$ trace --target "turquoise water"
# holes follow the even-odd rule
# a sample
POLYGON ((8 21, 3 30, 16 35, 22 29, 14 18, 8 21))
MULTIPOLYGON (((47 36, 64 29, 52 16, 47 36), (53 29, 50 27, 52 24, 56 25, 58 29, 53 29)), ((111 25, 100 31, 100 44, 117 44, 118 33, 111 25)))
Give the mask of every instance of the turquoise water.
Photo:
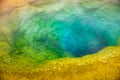
POLYGON ((82 9, 80 5, 80 7, 72 6, 69 5, 69 8, 68 6, 58 11, 52 11, 48 13, 46 12, 37 12, 32 14, 31 16, 20 20, 20 24, 18 30, 15 32, 14 37, 15 42, 14 46, 16 47, 16 53, 20 54, 30 52, 27 50, 34 51, 32 52, 39 54, 43 54, 40 52, 43 52, 50 51, 54 53, 53 55, 57 55, 55 57, 75 56, 76 57, 82 56, 93 53, 97 52, 107 46, 113 46, 117 45, 117 39, 119 38, 120 34, 120 25, 119 20, 120 22, 120 18, 119 13, 120 15, 119 9, 114 6, 105 6, 105 8, 99 7, 101 8, 82 9))

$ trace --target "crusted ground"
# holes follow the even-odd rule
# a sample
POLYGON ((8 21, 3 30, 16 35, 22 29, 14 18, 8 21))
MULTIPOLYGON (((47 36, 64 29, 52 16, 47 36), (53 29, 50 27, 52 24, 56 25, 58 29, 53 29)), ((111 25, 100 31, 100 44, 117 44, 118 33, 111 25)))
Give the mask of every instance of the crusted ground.
POLYGON ((4 63, 0 63, 0 80, 119 80, 120 78, 120 47, 108 47, 95 54, 85 56, 81 58, 64 58, 48 61, 47 61, 43 64, 37 64, 36 68, 35 65, 35 64, 30 63, 30 60, 26 61, 24 60, 22 63, 21 59, 17 59, 15 60, 19 62, 14 63, 14 59, 11 63, 5 65, 5 61, 4 63), (31 66, 34 65, 34 67, 31 66))

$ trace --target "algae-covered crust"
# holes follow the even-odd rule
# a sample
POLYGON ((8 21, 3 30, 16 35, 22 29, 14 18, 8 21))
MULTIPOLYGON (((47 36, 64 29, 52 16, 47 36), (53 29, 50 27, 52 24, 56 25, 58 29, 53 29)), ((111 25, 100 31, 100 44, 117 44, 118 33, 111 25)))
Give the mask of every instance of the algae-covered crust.
POLYGON ((0 80, 120 80, 120 0, 0 0, 0 80))
MULTIPOLYGON (((119 46, 117 47, 108 47, 99 52, 95 54, 85 56, 81 58, 64 58, 53 60, 52 60, 41 65, 36 66, 38 67, 29 67, 30 65, 27 64, 31 64, 27 62, 25 65, 29 68, 22 68, 20 69, 21 66, 19 66, 23 64, 18 64, 21 62, 16 62, 16 64, 12 64, 12 63, 8 65, 4 66, 0 66, 0 79, 3 80, 119 80, 120 78, 120 48, 119 46), (7 66, 12 67, 13 70, 8 69, 7 66)), ((4 63, 1 63, 1 65, 4 65, 4 63)), ((25 62, 24 60, 23 65, 25 62)))

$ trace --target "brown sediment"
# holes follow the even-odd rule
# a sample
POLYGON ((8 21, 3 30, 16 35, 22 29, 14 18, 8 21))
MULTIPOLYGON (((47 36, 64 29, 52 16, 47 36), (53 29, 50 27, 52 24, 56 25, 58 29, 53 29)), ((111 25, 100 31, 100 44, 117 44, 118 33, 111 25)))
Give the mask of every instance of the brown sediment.
POLYGON ((24 6, 28 4, 28 1, 26 0, 3 0, 1 1, 0 2, 0 15, 4 15, 4 14, 12 12, 15 8, 24 6))
POLYGON ((1 0, 0 3, 0 15, 9 14, 10 13, 16 8, 22 7, 28 5, 36 6, 40 6, 45 4, 49 4, 60 1, 61 0, 1 0))

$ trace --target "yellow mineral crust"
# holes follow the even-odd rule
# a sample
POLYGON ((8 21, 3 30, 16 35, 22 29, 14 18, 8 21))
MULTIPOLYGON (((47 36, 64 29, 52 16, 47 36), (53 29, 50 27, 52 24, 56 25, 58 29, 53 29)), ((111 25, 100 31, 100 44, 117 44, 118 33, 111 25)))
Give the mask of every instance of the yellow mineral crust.
POLYGON ((23 69, 20 71, 16 69, 16 72, 14 69, 12 72, 12 69, 9 73, 6 68, 6 71, 2 71, 2 69, 0 69, 0 80, 120 80, 120 48, 119 46, 117 47, 108 47, 99 52, 95 54, 89 55, 79 58, 63 58, 50 61, 47 63, 45 63, 40 67, 28 69, 23 69))

